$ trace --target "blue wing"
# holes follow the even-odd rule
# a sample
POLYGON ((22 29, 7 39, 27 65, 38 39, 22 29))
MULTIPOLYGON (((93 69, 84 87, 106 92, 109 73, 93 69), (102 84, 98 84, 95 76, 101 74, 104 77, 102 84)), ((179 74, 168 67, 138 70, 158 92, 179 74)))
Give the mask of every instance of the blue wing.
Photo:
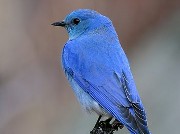
MULTIPOLYGON (((97 44, 97 40, 86 41, 86 43, 82 40, 78 41, 69 41, 65 46, 63 50, 63 56, 62 58, 63 66, 66 72, 71 74, 72 77, 82 89, 86 92, 95 100, 106 110, 127 127, 130 132, 134 134, 149 134, 147 125, 147 121, 145 111, 137 91, 129 66, 127 59, 122 49, 119 45, 119 42, 116 40, 115 44, 113 45, 107 42, 105 42, 106 45, 101 44, 97 44)), ((104 41, 103 39, 99 39, 100 43, 104 41)))

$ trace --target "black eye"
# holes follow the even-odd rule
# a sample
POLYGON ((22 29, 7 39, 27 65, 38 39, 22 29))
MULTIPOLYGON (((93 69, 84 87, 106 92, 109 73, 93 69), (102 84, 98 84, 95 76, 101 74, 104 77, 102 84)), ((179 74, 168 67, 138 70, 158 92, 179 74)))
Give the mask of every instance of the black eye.
POLYGON ((77 25, 80 21, 78 18, 74 18, 76 19, 73 19, 73 23, 77 25))

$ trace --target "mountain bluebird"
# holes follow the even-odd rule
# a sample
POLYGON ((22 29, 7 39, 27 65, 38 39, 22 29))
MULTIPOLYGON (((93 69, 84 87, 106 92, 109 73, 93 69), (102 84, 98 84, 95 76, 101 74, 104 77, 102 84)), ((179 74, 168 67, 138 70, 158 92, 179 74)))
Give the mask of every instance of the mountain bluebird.
POLYGON ((113 118, 114 118, 127 128, 131 134, 150 134, 147 123, 146 113, 136 87, 130 68, 127 58, 121 46, 116 32, 110 19, 106 17, 95 11, 88 9, 81 9, 74 11, 65 17, 63 21, 53 23, 52 25, 64 27, 67 31, 69 35, 69 39, 65 45, 62 52, 62 65, 66 76, 71 86, 74 91, 77 98, 81 104, 83 108, 90 112, 96 112, 100 116, 106 116, 109 118, 109 122, 113 118))

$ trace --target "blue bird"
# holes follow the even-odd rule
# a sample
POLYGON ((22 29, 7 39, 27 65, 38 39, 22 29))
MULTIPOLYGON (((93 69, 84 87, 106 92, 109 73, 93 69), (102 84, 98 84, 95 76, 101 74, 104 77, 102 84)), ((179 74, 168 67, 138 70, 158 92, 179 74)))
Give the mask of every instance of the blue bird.
POLYGON ((144 108, 136 87, 130 68, 127 58, 121 46, 116 32, 110 19, 93 10, 87 9, 78 9, 66 16, 65 20, 58 22, 53 23, 52 25, 57 26, 61 26, 65 28, 68 32, 69 38, 64 47, 62 53, 62 63, 63 69, 68 80, 71 86, 74 91, 77 98, 81 104, 83 108, 89 112, 93 112, 98 113, 100 121, 101 116, 105 116, 109 117, 109 122, 113 117, 121 124, 127 127, 127 128, 131 134, 150 134, 148 127, 146 115, 144 108))

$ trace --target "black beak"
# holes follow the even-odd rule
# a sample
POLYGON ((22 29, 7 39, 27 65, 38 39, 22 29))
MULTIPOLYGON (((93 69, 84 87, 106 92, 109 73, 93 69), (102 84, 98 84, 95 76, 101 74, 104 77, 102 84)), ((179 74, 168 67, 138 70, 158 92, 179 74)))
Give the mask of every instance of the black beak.
POLYGON ((58 26, 65 27, 66 25, 67 24, 63 21, 59 21, 61 22, 55 22, 50 25, 56 26, 58 26))

